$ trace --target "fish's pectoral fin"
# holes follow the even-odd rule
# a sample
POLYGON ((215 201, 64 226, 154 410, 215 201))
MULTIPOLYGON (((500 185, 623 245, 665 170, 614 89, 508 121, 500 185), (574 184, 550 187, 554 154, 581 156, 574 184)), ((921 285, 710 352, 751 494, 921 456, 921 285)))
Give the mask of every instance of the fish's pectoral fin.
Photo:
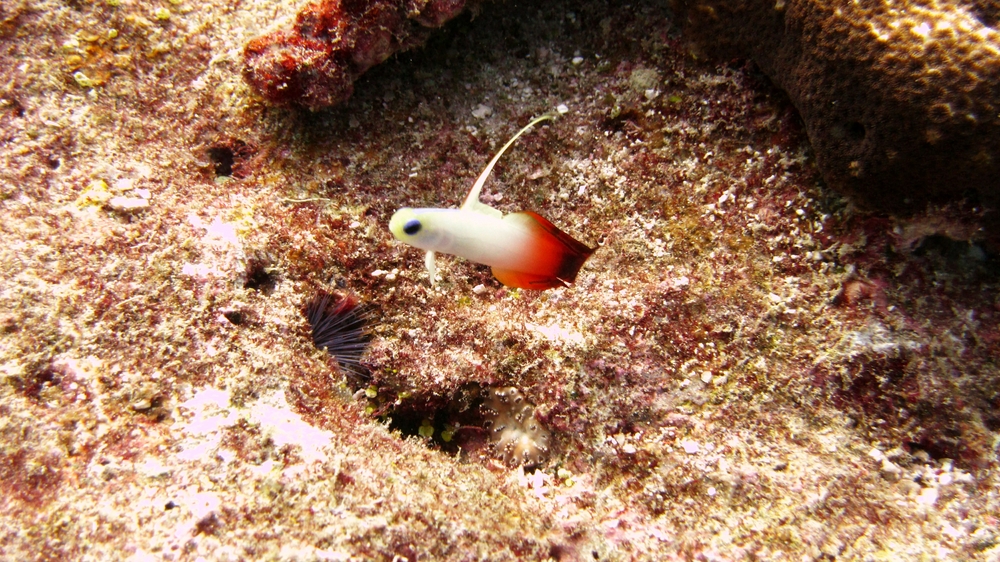
POLYGON ((493 267, 492 272, 496 279, 506 286, 532 290, 543 290, 553 288, 568 286, 568 283, 561 279, 553 276, 532 274, 508 270, 504 270, 493 267))
POLYGON ((501 148, 484 169, 472 187, 461 209, 473 211, 477 210, 475 205, 482 205, 494 211, 499 212, 479 202, 480 194, 484 184, 495 165, 507 149, 523 134, 533 126, 541 121, 554 119, 552 114, 545 114, 530 121, 526 126, 521 129, 501 148))
POLYGON ((437 276, 436 275, 436 265, 435 252, 431 251, 428 251, 425 256, 425 266, 429 276, 430 282, 432 287, 436 285, 437 276))

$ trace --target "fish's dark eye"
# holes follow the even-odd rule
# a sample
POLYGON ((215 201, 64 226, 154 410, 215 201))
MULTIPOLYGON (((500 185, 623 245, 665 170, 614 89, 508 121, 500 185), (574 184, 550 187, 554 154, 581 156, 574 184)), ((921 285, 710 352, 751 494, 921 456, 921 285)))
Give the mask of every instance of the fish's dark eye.
POLYGON ((422 224, 416 219, 412 219, 404 225, 403 230, 407 235, 414 235, 420 231, 422 224))

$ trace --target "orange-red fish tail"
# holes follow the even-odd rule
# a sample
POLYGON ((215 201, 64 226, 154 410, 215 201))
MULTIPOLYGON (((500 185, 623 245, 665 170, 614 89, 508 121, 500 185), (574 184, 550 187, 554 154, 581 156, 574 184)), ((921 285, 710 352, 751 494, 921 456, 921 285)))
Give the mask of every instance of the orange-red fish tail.
POLYGON ((525 211, 505 216, 505 220, 517 221, 531 228, 537 241, 533 250, 532 263, 528 271, 503 270, 493 267, 493 274, 503 285, 535 290, 541 290, 564 286, 575 281, 579 270, 595 250, 578 241, 558 228, 545 218, 533 212, 525 211))

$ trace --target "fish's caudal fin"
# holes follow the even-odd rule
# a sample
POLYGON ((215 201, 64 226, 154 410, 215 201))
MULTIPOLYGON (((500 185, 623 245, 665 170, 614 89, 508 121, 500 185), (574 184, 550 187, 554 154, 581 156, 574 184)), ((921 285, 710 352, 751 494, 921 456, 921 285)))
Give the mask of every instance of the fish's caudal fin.
POLYGON ((538 123, 545 120, 550 120, 554 118, 552 114, 546 114, 534 119, 521 129, 501 148, 484 169, 480 176, 476 180, 461 208, 464 210, 474 211, 499 217, 500 212, 480 202, 479 198, 482 188, 494 167, 504 153, 518 138, 532 127, 538 123))
POLYGON ((533 212, 524 211, 507 215, 502 220, 516 223, 531 231, 535 240, 532 263, 522 271, 496 268, 492 269, 494 276, 505 285, 527 289, 540 290, 564 286, 574 282, 580 269, 595 250, 578 241, 558 228, 545 218, 533 212))

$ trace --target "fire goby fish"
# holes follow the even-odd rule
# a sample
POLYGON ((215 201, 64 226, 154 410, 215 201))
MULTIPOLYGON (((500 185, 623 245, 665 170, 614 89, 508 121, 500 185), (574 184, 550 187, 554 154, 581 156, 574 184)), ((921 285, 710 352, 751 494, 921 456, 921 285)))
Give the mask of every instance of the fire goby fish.
POLYGON ((460 209, 424 208, 401 208, 392 217, 388 227, 395 238, 407 244, 427 251, 425 263, 433 285, 436 281, 435 253, 440 252, 459 256, 471 261, 491 266, 493 275, 504 285, 528 289, 541 290, 568 285, 575 280, 580 268, 595 250, 576 240, 536 213, 527 211, 505 214, 479 201, 481 189, 498 160, 520 136, 536 124, 553 116, 545 115, 534 119, 512 137, 496 154, 477 179, 460 209))

